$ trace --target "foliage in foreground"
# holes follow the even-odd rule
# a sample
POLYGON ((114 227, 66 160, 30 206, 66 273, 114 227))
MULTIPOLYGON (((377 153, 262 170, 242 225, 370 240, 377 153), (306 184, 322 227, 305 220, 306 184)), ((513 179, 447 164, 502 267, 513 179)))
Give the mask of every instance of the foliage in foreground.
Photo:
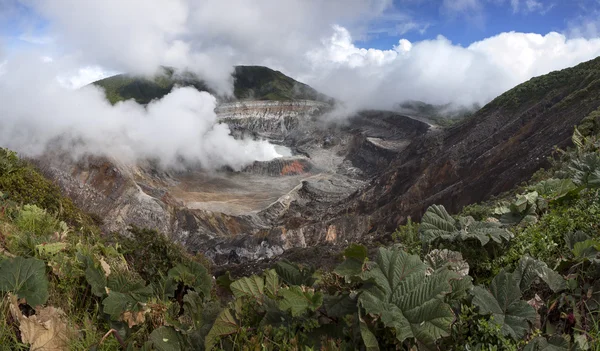
MULTIPOLYGON (((575 149, 567 151, 546 177, 531 183, 524 192, 506 197, 501 201, 470 209, 476 216, 451 216, 443 206, 431 206, 418 224, 410 222, 395 233, 397 245, 380 248, 370 260, 366 247, 352 243, 343 253, 344 259, 331 273, 282 261, 260 274, 233 280, 227 274, 214 280, 203 261, 184 253, 183 249, 154 231, 132 227, 129 238, 100 238, 95 230, 84 230, 65 224, 56 210, 21 203, 19 191, 2 188, 8 195, 1 200, 0 281, 0 346, 8 349, 65 350, 211 350, 355 350, 403 349, 412 350, 597 350, 600 343, 600 206, 596 177, 599 173, 598 142, 594 136, 584 136, 575 131, 575 149)), ((3 162, 0 179, 11 170, 11 161, 3 162)))

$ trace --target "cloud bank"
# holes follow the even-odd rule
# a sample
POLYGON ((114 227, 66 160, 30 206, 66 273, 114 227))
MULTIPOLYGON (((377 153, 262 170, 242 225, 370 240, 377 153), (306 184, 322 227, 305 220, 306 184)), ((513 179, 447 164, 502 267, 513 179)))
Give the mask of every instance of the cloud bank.
POLYGON ((474 104, 483 105, 507 90, 533 77, 575 65, 600 55, 600 39, 568 38, 564 35, 554 32, 545 35, 513 32, 500 34, 464 47, 454 44, 444 37, 412 43, 403 39, 390 50, 367 49, 356 47, 349 32, 344 27, 336 26, 334 34, 323 42, 322 46, 305 55, 312 64, 312 72, 304 74, 304 79, 320 90, 358 108, 391 108, 397 103, 407 100, 418 100, 439 104, 452 103, 468 106, 474 104))
MULTIPOLYGON (((278 69, 358 108, 388 108, 401 101, 415 99, 431 103, 484 104, 503 92, 535 76, 571 66, 600 55, 600 42, 597 37, 567 36, 555 32, 540 34, 511 32, 503 33, 466 46, 457 45, 442 36, 429 40, 411 42, 400 38, 397 45, 386 50, 358 47, 354 40, 373 32, 372 22, 382 19, 387 25, 392 18, 396 28, 415 26, 416 20, 402 10, 403 4, 419 2, 412 0, 394 2, 390 0, 264 0, 257 2, 241 0, 130 0, 108 3, 100 1, 54 0, 27 0, 31 8, 49 21, 50 32, 56 44, 89 66, 102 67, 113 71, 150 74, 161 64, 194 71, 204 78, 219 94, 232 93, 231 66, 238 64, 256 64, 278 69)), ((452 16, 476 16, 484 6, 481 0, 440 1, 439 11, 452 16)), ((540 10, 540 1, 493 0, 518 12, 540 10)), ((427 29, 430 34, 435 26, 427 29)), ((77 86, 77 79, 70 85, 77 86)))
POLYGON ((220 93, 231 93, 231 78, 232 66, 244 62, 265 64, 295 59, 299 52, 305 52, 319 42, 323 34, 331 32, 331 23, 341 22, 356 25, 364 23, 378 15, 391 4, 391 0, 263 0, 256 2, 241 0, 136 0, 112 1, 47 0, 28 0, 32 9, 49 20, 51 32, 58 46, 72 51, 89 64, 102 66, 118 71, 142 74, 152 74, 159 65, 189 69, 200 75, 220 93))
POLYGON ((0 95, 2 99, 0 106, 0 138, 2 145, 29 156, 38 156, 44 153, 49 145, 68 151, 76 158, 87 154, 111 156, 127 164, 148 159, 156 160, 164 167, 178 167, 184 164, 199 164, 205 168, 232 167, 236 169, 255 160, 268 160, 279 156, 272 145, 265 141, 237 140, 233 138, 227 125, 218 123, 215 111, 216 99, 209 94, 187 87, 177 88, 160 100, 155 101, 144 107, 132 101, 120 102, 113 106, 106 100, 102 89, 90 86, 77 90, 67 89, 57 81, 52 62, 45 62, 29 57, 21 57, 15 65, 13 60, 7 64, 6 71, 0 78, 0 95))

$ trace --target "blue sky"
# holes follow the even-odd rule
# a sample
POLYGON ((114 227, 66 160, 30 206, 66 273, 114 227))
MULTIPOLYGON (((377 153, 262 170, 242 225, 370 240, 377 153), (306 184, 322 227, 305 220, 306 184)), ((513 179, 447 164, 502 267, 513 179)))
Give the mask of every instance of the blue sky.
POLYGON ((393 7, 387 10, 383 17, 371 23, 368 36, 357 41, 357 45, 382 49, 389 48, 397 43, 399 38, 406 38, 412 42, 435 38, 439 35, 443 35, 454 43, 464 46, 500 33, 514 31, 519 32, 545 34, 551 32, 568 33, 573 27, 598 18, 600 7, 600 0, 519 0, 395 0, 393 7))
MULTIPOLYGON (((439 35, 443 35, 455 44, 467 46, 471 43, 505 32, 515 31, 517 32, 546 34, 553 31, 568 34, 573 28, 587 21, 597 22, 600 14, 600 0, 393 0, 393 5, 389 7, 379 16, 361 29, 363 33, 355 36, 356 46, 379 49, 388 49, 397 44, 399 39, 404 38, 414 42, 435 38, 439 35)), ((48 39, 49 22, 36 14, 33 10, 13 0, 0 0, 0 34, 9 50, 29 45, 29 40, 44 41, 48 39), (12 6, 3 6, 4 1, 12 6)), ((594 26, 592 35, 596 34, 594 26)))

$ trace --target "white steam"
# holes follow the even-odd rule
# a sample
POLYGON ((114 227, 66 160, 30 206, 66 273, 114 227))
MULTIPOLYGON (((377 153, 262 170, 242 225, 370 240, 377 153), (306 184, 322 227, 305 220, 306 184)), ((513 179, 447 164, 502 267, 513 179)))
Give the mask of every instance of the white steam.
POLYGON ((269 160, 279 156, 274 146, 265 141, 237 140, 233 138, 227 125, 217 123, 217 117, 214 111, 217 99, 205 92, 200 92, 190 87, 176 88, 169 94, 145 107, 131 101, 120 102, 113 106, 105 99, 104 92, 99 88, 88 86, 78 90, 65 89, 57 80, 51 64, 19 59, 19 65, 9 62, 6 72, 0 77, 0 146, 11 148, 29 156, 38 156, 45 152, 49 144, 70 151, 75 158, 86 154, 110 156, 128 163, 146 159, 156 159, 164 167, 177 167, 183 163, 197 163, 206 168, 215 168, 227 166, 237 169, 256 160, 269 160))

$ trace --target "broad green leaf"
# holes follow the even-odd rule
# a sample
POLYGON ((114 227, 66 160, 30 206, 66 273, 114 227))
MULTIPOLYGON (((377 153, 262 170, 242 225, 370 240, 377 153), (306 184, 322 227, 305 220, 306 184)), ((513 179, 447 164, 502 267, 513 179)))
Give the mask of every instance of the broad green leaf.
POLYGON ((4 260, 0 262, 0 291, 9 292, 16 294, 18 298, 24 298, 30 306, 44 305, 48 298, 48 280, 46 276, 46 265, 43 261, 33 258, 14 257, 14 258, 4 260))
POLYGON ((546 180, 540 182, 533 187, 533 190, 537 191, 540 195, 545 197, 551 200, 555 200, 560 198, 568 194, 577 187, 571 179, 553 179, 555 178, 546 180))
POLYGON ((527 291, 536 278, 538 278, 545 282, 553 292, 558 292, 566 289, 567 285, 565 279, 559 274, 551 269, 543 262, 532 258, 526 255, 521 258, 519 264, 514 272, 515 278, 519 285, 521 292, 527 291))
POLYGON ((193 291, 189 291, 183 298, 183 304, 184 312, 195 325, 197 327, 201 327, 203 320, 203 311, 202 298, 197 292, 193 291))
POLYGON ((218 316, 208 334, 205 339, 205 350, 212 350, 219 338, 235 333, 240 329, 237 322, 229 309, 224 309, 218 316))
POLYGON ((265 278, 265 291, 267 296, 274 299, 278 294, 280 286, 279 277, 274 269, 269 269, 264 272, 265 278))
POLYGON ((307 310, 314 311, 322 305, 323 301, 323 296, 321 292, 316 292, 312 289, 307 288, 303 290, 303 288, 299 286, 289 286, 291 287, 279 290, 279 295, 283 298, 279 302, 280 309, 285 311, 290 310, 293 316, 298 316, 302 314, 307 310))
POLYGON ((494 210, 494 214, 499 215, 499 221, 505 225, 524 225, 533 224, 538 221, 538 214, 547 208, 547 201, 540 197, 537 191, 533 191, 522 195, 517 195, 515 200, 511 203, 505 203, 494 210))
POLYGON ((380 350, 378 341, 376 337, 373 333, 368 327, 367 325, 361 317, 360 322, 360 331, 363 342, 367 351, 378 351, 380 350))
POLYGON ((581 242, 583 242, 591 238, 588 235, 582 231, 578 231, 574 232, 570 232, 566 234, 565 235, 565 242, 567 246, 570 250, 573 250, 576 243, 581 242))
POLYGON ((324 296, 323 303, 328 316, 334 318, 340 318, 346 316, 346 315, 355 313, 357 309, 357 302, 356 298, 351 298, 349 293, 343 293, 335 296, 327 295, 324 296))
POLYGON ((282 260, 276 263, 275 269, 280 278, 288 285, 298 285, 311 286, 315 283, 316 279, 313 277, 314 269, 310 268, 306 268, 302 269, 295 264, 287 260, 282 260))
POLYGON ((361 262, 364 262, 367 258, 368 252, 366 247, 362 245, 353 243, 353 244, 349 245, 343 252, 344 257, 347 259, 352 258, 357 260, 361 262))
POLYGON ((342 277, 349 277, 356 276, 362 273, 363 269, 363 262, 357 260, 353 258, 348 258, 334 269, 334 273, 335 273, 342 277))
POLYGON ((86 280, 91 287, 91 291, 95 296, 102 297, 106 295, 107 279, 102 269, 97 265, 90 259, 85 270, 85 276, 86 280))
POLYGON ((591 260, 596 259, 600 250, 600 242, 593 239, 589 239, 582 242, 575 243, 572 252, 576 259, 581 260, 591 260))
POLYGON ((421 235, 421 240, 425 242, 430 242, 441 236, 454 232, 456 229, 455 225, 456 221, 448 213, 442 205, 431 205, 422 218, 420 227, 421 235))
POLYGON ((358 275, 362 273, 364 263, 367 258, 367 251, 366 247, 361 245, 356 244, 352 244, 344 250, 344 254, 345 260, 334 269, 334 273, 346 278, 350 278, 358 275))
POLYGON ((536 317, 536 312, 529 304, 521 299, 522 294, 519 286, 519 282, 513 274, 502 271, 492 280, 489 290, 478 286, 474 287, 473 292, 473 304, 479 307, 480 314, 485 315, 489 314, 493 315, 495 323, 501 326, 501 330, 504 335, 509 335, 516 340, 522 338, 529 329, 528 321, 533 322, 536 317))
POLYGON ((116 291, 114 292, 110 292, 106 298, 102 302, 103 308, 103 312, 111 316, 111 319, 116 321, 120 320, 121 316, 124 312, 128 310, 139 309, 137 305, 138 301, 137 301, 132 297, 128 294, 121 293, 116 291))
POLYGON ((596 152, 589 152, 572 159, 569 168, 572 174, 572 180, 576 185, 589 188, 596 188, 600 186, 600 155, 596 152))
POLYGON ((168 276, 176 280, 202 294, 205 298, 210 296, 210 292, 212 285, 212 279, 204 266, 194 261, 190 261, 185 264, 179 264, 168 271, 168 276))
POLYGON ((245 297, 251 297, 258 300, 261 300, 264 293, 264 278, 254 275, 253 276, 247 277, 242 278, 232 283, 231 283, 230 287, 233 293, 236 298, 245 297))
POLYGON ((428 243, 438 240, 454 242, 455 241, 478 240, 483 247, 491 241, 498 243, 502 243, 509 240, 513 236, 508 230, 501 228, 499 223, 475 221, 472 217, 461 217, 457 220, 454 220, 441 205, 434 205, 429 207, 424 215, 420 226, 421 236, 421 240, 428 243))
POLYGON ((184 344, 182 335, 173 328, 171 327, 163 326, 156 329, 149 335, 149 339, 152 343, 154 348, 158 351, 179 351, 184 349, 184 344))
POLYGON ((102 302, 104 313, 109 314, 112 320, 117 321, 123 320, 123 314, 127 312, 136 313, 142 311, 146 302, 153 296, 153 290, 151 286, 145 286, 143 281, 136 280, 122 274, 112 274, 108 280, 108 296, 102 302))
POLYGON ((229 271, 228 271, 224 274, 223 274, 216 278, 216 284, 219 286, 232 293, 230 285, 235 281, 232 279, 229 271))
POLYGON ((174 279, 167 277, 163 277, 153 284, 151 285, 155 295, 160 299, 165 301, 170 299, 174 297, 177 287, 177 283, 174 279))
POLYGON ((450 281, 459 277, 446 269, 437 270, 430 275, 426 275, 428 267, 415 255, 410 255, 398 249, 390 249, 380 248, 376 260, 370 264, 370 269, 362 275, 366 281, 373 282, 365 287, 359 298, 360 304, 368 314, 380 316, 382 322, 388 327, 395 329, 397 339, 402 342, 408 338, 415 338, 420 342, 426 345, 433 345, 437 339, 449 335, 451 325, 454 319, 454 314, 449 305, 444 302, 444 297, 452 291, 450 281))

